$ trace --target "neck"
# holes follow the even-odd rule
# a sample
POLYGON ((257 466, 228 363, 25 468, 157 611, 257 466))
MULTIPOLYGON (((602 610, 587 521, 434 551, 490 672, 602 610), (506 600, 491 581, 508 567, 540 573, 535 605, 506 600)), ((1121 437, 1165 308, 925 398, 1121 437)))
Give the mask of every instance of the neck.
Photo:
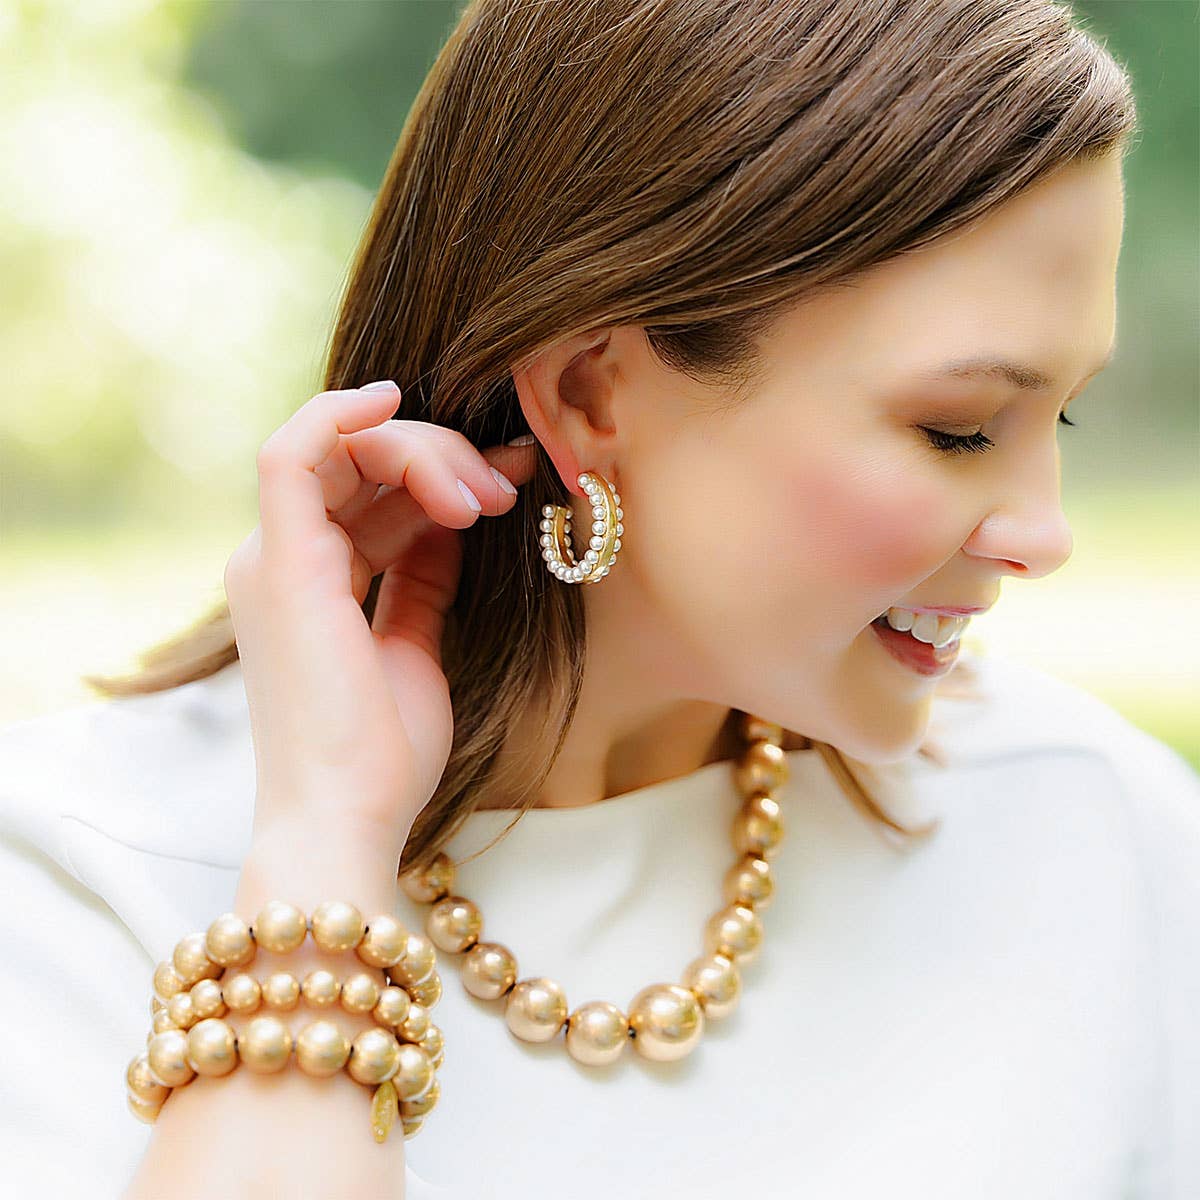
MULTIPOLYGON (((730 759, 740 753, 741 739, 729 708, 699 701, 676 701, 642 717, 631 730, 615 732, 584 707, 583 696, 563 747, 536 795, 535 808, 571 808, 599 802, 687 774, 709 764, 730 759), (607 737, 599 732, 602 727, 609 729, 607 737)), ((518 721, 500 757, 514 767, 515 778, 527 777, 545 750, 547 738, 545 718, 539 712, 518 721)), ((505 809, 519 807, 518 798, 486 789, 476 809, 505 809)))

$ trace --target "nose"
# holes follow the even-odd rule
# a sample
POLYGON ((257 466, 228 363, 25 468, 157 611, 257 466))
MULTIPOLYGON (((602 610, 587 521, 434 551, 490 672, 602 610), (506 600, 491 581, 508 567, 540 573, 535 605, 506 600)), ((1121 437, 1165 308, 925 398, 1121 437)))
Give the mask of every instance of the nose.
POLYGON ((1055 445, 1048 453, 1041 451, 1026 457, 1020 469, 1005 480, 1003 499, 991 509, 973 532, 963 549, 973 556, 990 560, 1007 574, 1033 579, 1051 574, 1068 560, 1073 550, 1073 536, 1061 502, 1061 467, 1059 449, 1055 445))

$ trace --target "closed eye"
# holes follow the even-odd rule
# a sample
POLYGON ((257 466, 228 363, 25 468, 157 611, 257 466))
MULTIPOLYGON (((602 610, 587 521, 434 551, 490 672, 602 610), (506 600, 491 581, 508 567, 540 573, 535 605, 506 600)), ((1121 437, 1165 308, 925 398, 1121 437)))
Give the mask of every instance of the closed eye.
MULTIPOLYGON (((930 443, 934 448, 947 454, 978 453, 985 452, 994 446, 994 442, 980 431, 970 435, 956 435, 925 427, 920 427, 930 443)), ((1076 423, 1067 418, 1064 412, 1060 412, 1058 419, 1059 423, 1074 427, 1076 423)))

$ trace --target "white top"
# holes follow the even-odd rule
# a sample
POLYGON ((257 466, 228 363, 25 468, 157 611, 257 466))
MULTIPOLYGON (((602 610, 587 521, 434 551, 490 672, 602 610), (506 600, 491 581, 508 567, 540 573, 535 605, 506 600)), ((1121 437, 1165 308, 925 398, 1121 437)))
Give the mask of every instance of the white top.
MULTIPOLYGON (((1200 1181, 1200 779, 1179 756, 1083 690, 1013 661, 977 656, 985 700, 938 699, 933 724, 948 766, 917 759, 875 774, 881 803, 910 822, 941 813, 942 832, 912 853, 901 850, 845 798, 816 750, 790 752, 792 779, 780 796, 787 827, 760 957, 744 966, 742 1002, 683 1061, 651 1064, 629 1048, 619 1063, 599 1070, 574 1063, 561 1041, 533 1046, 509 1034, 500 1003, 476 1000, 461 987, 461 957, 438 953, 446 992, 433 1013, 446 1038, 440 1102, 406 1146, 408 1198, 725 1196, 1014 1200, 1196 1200, 1200 1181)), ((131 1178, 152 1131, 126 1110, 124 1068, 146 1041, 152 971, 180 939, 230 908, 251 833, 255 769, 239 663, 208 679, 156 696, 86 704, 0 727, 0 936, 3 950, 0 1193, 116 1197, 131 1178)), ((738 795, 723 763, 583 808, 531 810, 495 848, 459 869, 457 890, 482 906, 485 938, 506 943, 524 976, 547 975, 564 985, 570 1005, 607 998, 623 1009, 643 985, 677 981, 719 900, 738 795)), ((509 823, 511 812, 475 812, 448 847, 460 859, 509 823)), ((422 931, 427 910, 397 891, 397 914, 422 931)))

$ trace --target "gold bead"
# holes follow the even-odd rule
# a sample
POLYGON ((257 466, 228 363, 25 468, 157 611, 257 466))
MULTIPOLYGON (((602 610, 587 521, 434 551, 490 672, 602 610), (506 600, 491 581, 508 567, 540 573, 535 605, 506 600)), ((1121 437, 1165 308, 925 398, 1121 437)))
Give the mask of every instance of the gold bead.
POLYGON ((356 948, 356 954, 364 964, 378 968, 391 967, 405 956, 409 930, 396 918, 387 914, 380 914, 372 918, 361 943, 356 948))
POLYGON ((300 997, 300 984, 294 975, 287 971, 277 971, 271 973, 261 984, 263 1005, 272 1009, 284 1011, 294 1010, 298 1006, 300 997))
POLYGON ((696 995, 708 1019, 716 1019, 726 1016, 736 1008, 741 992, 741 977, 733 959, 717 954, 696 958, 685 968, 682 984, 696 995))
POLYGON ((159 963, 154 971, 153 984, 154 993, 164 1002, 169 1001, 173 996, 186 989, 187 985, 171 963, 165 961, 159 963))
POLYGON ((449 953, 460 953, 468 949, 478 941, 483 927, 482 913, 472 901, 463 897, 449 896, 436 902, 427 914, 426 932, 436 947, 449 953))
POLYGON ((626 1044, 630 1040, 628 1020, 617 1006, 607 1001, 592 1001, 578 1007, 568 1018, 565 1037, 567 1050, 576 1061, 588 1065, 604 1065, 616 1061, 621 1055, 626 1044))
POLYGON ((279 900, 270 900, 260 911, 250 929, 258 947, 273 953, 289 953, 297 949, 304 941, 307 935, 307 922, 304 912, 296 906, 279 900))
POLYGON ((769 906, 774 892, 774 881, 767 860, 753 854, 745 854, 728 869, 723 881, 723 896, 727 903, 747 905, 761 911, 769 906))
POLYGON ((433 943, 423 935, 410 932, 406 944, 405 956, 392 967, 386 969, 391 982, 403 986, 413 986, 428 979, 436 969, 436 953, 433 943))
POLYGON ((677 984, 653 984, 641 990, 630 1004, 629 1025, 633 1033, 633 1047, 645 1058, 655 1061, 672 1061, 685 1057, 697 1045, 703 1033, 705 1020, 703 1010, 696 996, 689 989, 677 984))
POLYGON ((154 1124, 163 1105, 144 1101, 131 1094, 127 1093, 127 1105, 130 1111, 140 1120, 148 1124, 154 1124))
POLYGON ((412 998, 427 1008, 431 1008, 441 999, 443 992, 443 986, 440 974, 435 971, 425 980, 410 987, 412 998))
POLYGON ((186 1030, 197 1021, 191 998, 190 991, 178 993, 168 1001, 166 1011, 171 1022, 179 1029, 186 1030))
POLYGON ((151 1039, 147 1048, 147 1061, 149 1070, 154 1080, 163 1085, 174 1088, 192 1079, 196 1073, 188 1061, 188 1036, 182 1029, 167 1031, 156 1035, 151 1039))
POLYGON ((497 999, 504 995, 515 985, 518 972, 517 961, 510 950, 501 944, 492 942, 477 942, 466 954, 463 961, 461 975, 464 988, 472 995, 487 1000, 497 999))
POLYGON ((784 730, 780 724, 767 721, 752 714, 744 713, 741 722, 741 735, 746 742, 753 742, 762 740, 777 745, 782 745, 784 730))
POLYGON ((410 1138, 416 1135, 422 1127, 424 1122, 424 1117, 418 1117, 408 1120, 401 1120, 403 1134, 406 1139, 410 1138))
POLYGON ((197 1019, 225 1016, 227 1008, 223 1000, 221 987, 214 979, 202 979, 192 986, 189 993, 192 1003, 193 1011, 197 1019))
POLYGON ((408 1012, 404 1019, 397 1027, 397 1036, 406 1041, 418 1043, 428 1030, 431 1018, 428 1009, 415 1001, 410 1004, 408 1012))
POLYGON ((261 986, 255 977, 245 972, 238 972, 222 980, 222 994, 224 1002, 230 1011, 245 1014, 254 1013, 262 1003, 262 991, 261 986))
POLYGON ((150 1011, 151 1015, 165 1008, 165 1002, 153 993, 150 998, 150 1011))
POLYGON ((391 1032, 376 1026, 361 1032, 354 1038, 346 1070, 356 1081, 364 1084, 377 1085, 392 1077, 399 1065, 399 1044, 391 1032))
POLYGON ((138 1099, 151 1105, 160 1105, 170 1093, 170 1088, 158 1082, 151 1073, 147 1053, 143 1052, 133 1058, 127 1067, 125 1079, 127 1089, 138 1099))
POLYGON ((413 1001, 403 987, 389 986, 382 989, 378 1000, 372 1014, 375 1020, 383 1025, 393 1027, 403 1022, 413 1001))
POLYGON ((547 1042, 555 1037, 567 1019, 568 1009, 566 997, 559 984, 545 976, 518 981, 508 993, 505 1010, 506 1023, 514 1035, 523 1040, 533 1042, 547 1042))
POLYGON ((415 1100, 424 1095, 435 1079, 434 1067, 431 1058, 424 1049, 414 1043, 399 1043, 399 1064, 395 1072, 390 1078, 395 1088, 400 1102, 415 1100))
POLYGON ((277 1016, 264 1014, 251 1019, 237 1037, 237 1046, 240 1059, 253 1073, 268 1074, 282 1070, 288 1063, 294 1042, 288 1026, 277 1016))
POLYGON ((223 1076, 229 1074, 238 1065, 237 1042, 235 1031, 227 1022, 218 1018, 206 1018, 193 1026, 188 1032, 188 1061, 197 1074, 207 1076, 223 1076))
POLYGON ((767 794, 756 794, 746 799, 733 821, 732 838, 736 850, 740 853, 768 859, 776 854, 783 837, 784 829, 780 804, 767 794))
POLYGON ((154 1014, 151 1024, 153 1034, 164 1032, 173 1029, 178 1029, 180 1028, 171 1017, 168 1009, 164 1007, 154 1014))
POLYGON ((341 1006, 349 1013, 370 1013, 378 1003, 382 989, 379 980, 366 972, 356 972, 344 980, 341 990, 341 1006))
POLYGON ((745 795, 755 791, 773 791, 785 784, 789 776, 789 768, 786 752, 779 746, 768 741, 760 740, 751 743, 736 762, 734 771, 736 784, 745 795))
POLYGON ((399 877, 400 886, 409 898, 420 903, 432 903, 448 895, 454 883, 455 867, 452 859, 443 852, 439 852, 431 864, 423 870, 407 872, 399 877))
POLYGON ((351 1051, 351 1044, 337 1024, 327 1019, 319 1019, 307 1025, 296 1037, 295 1044, 296 1062, 306 1074, 316 1077, 332 1076, 344 1067, 351 1051))
POLYGON ((711 916, 705 927, 705 949, 710 954, 720 954, 737 962, 752 961, 760 952, 763 939, 763 928, 761 919, 749 906, 733 904, 727 906, 711 916))
POLYGON ((426 1051, 433 1063, 435 1069, 441 1066, 444 1056, 444 1038, 442 1032, 438 1026, 431 1023, 427 1031, 417 1044, 426 1051))
POLYGON ((321 948, 330 952, 340 952, 356 949, 363 938, 366 926, 362 912, 354 904, 339 900, 328 900, 319 904, 313 911, 311 918, 311 929, 314 942, 321 948))
POLYGON ((173 954, 173 966, 185 985, 189 987, 200 979, 218 977, 222 972, 222 968, 209 959, 205 950, 206 933, 198 932, 187 935, 176 944, 173 954))
POLYGON ((436 1076, 426 1091, 416 1099, 404 1101, 400 1104, 400 1114, 403 1119, 412 1119, 425 1116, 435 1107, 440 1095, 440 1085, 436 1076))
POLYGON ((235 912, 226 912, 214 920, 210 925, 205 936, 205 951, 212 961, 224 967, 244 967, 254 960, 257 949, 247 924, 235 912))
POLYGON ((317 1009, 330 1008, 337 1004, 341 998, 342 984, 334 973, 321 967, 308 973, 301 984, 301 994, 307 1003, 317 1009))

